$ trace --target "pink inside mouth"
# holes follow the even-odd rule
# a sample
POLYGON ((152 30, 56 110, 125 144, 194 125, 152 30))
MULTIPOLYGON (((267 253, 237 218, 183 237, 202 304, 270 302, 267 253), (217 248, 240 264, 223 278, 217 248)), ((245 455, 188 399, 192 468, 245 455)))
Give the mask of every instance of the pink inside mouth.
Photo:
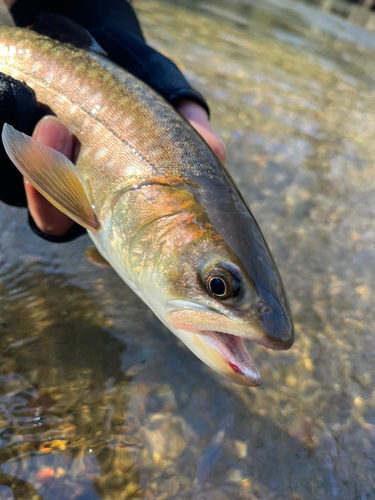
POLYGON ((231 334, 214 331, 206 331, 201 333, 203 333, 214 341, 215 345, 220 352, 223 358, 226 360, 233 371, 251 380, 256 385, 260 385, 261 381, 259 372, 251 358, 247 349, 243 341, 240 337, 231 334))

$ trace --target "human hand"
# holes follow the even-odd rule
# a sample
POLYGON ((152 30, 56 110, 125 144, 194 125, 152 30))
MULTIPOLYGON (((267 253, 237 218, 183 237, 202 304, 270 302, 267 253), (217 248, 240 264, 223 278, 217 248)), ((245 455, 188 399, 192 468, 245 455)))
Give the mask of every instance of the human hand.
MULTIPOLYGON (((57 209, 45 198, 24 178, 24 186, 29 212, 39 230, 43 233, 53 236, 61 236, 65 234, 74 226, 75 222, 57 209)), ((74 153, 74 143, 73 136, 69 129, 55 117, 49 115, 40 120, 34 130, 33 134, 33 138, 44 145, 48 146, 62 153, 73 161, 76 159, 74 153)))
POLYGON ((204 139, 211 148, 223 163, 225 163, 226 157, 226 153, 224 145, 218 135, 211 127, 207 113, 200 105, 194 102, 186 100, 183 100, 178 104, 176 108, 186 120, 190 122, 190 123, 204 139))

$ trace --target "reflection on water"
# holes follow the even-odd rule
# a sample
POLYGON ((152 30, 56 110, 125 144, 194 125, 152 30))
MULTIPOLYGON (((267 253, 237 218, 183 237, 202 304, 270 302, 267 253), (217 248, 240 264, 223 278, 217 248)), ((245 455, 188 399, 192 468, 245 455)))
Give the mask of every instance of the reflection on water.
POLYGON ((297 340, 291 351, 276 353, 257 346, 249 347, 263 378, 263 387, 253 390, 231 385, 205 367, 166 330, 111 270, 95 268, 83 258, 88 239, 57 247, 39 240, 26 229, 23 211, 1 206, 0 319, 0 500, 189 499, 375 499, 375 395, 374 390, 375 312, 371 294, 375 287, 373 268, 375 244, 375 104, 375 34, 332 14, 293 0, 268 0, 262 3, 245 0, 229 2, 208 0, 151 1, 137 0, 135 4, 150 42, 179 63, 195 86, 202 90, 211 104, 213 122, 228 147, 228 166, 260 223, 284 278, 295 317, 297 340))

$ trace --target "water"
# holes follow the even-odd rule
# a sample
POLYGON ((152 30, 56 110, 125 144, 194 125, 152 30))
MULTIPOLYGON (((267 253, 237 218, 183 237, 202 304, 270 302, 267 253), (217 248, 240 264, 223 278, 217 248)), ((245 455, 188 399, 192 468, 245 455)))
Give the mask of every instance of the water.
POLYGON ((375 65, 375 34, 311 5, 290 0, 267 0, 261 4, 247 0, 226 1, 156 1, 136 0, 135 5, 150 43, 177 61, 193 84, 206 95, 212 110, 212 123, 227 145, 227 165, 257 217, 282 274, 294 313, 297 341, 291 350, 279 353, 250 345, 251 354, 262 375, 263 385, 257 389, 241 388, 223 380, 193 356, 122 282, 113 271, 95 268, 82 257, 89 238, 58 246, 39 240, 25 225, 25 212, 1 205, 0 314, 0 500, 214 499, 284 500, 375 499, 375 429, 374 352, 375 309, 373 304, 375 235, 375 65))

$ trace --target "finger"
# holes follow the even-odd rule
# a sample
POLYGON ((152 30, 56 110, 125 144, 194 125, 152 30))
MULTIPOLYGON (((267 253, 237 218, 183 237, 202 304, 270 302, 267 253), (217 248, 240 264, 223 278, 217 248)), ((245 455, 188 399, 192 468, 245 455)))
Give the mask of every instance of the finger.
POLYGON ((192 101, 185 100, 178 103, 177 109, 189 122, 205 140, 224 164, 226 159, 226 153, 224 145, 218 135, 212 130, 206 111, 198 104, 192 101))
MULTIPOLYGON (((65 234, 75 224, 72 220, 56 208, 47 200, 24 178, 25 189, 29 211, 37 226, 41 231, 52 236, 60 236, 65 234)), ((37 141, 45 145, 53 148, 61 152, 70 159, 73 159, 74 140, 72 135, 68 128, 64 125, 55 117, 51 116, 47 116, 40 120, 34 131, 33 136, 37 141)))
POLYGON ((7 8, 10 9, 10 7, 14 4, 16 0, 4 0, 4 2, 7 8))

